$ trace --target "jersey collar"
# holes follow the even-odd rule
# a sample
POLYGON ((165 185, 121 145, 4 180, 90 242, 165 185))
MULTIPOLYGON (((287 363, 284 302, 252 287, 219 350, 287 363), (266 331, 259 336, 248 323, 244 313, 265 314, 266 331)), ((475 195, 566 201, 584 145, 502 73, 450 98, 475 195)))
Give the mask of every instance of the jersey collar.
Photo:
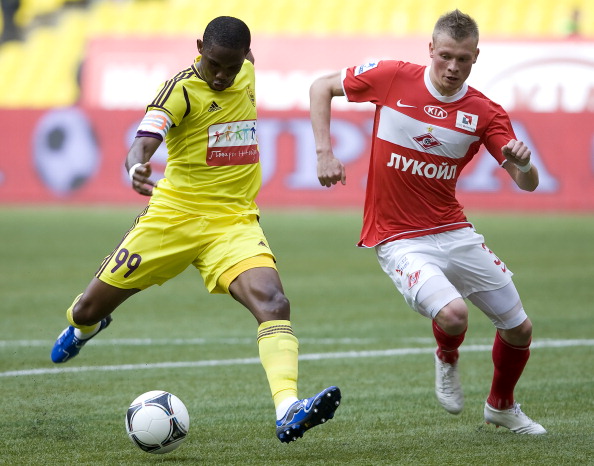
POLYGON ((440 101, 444 103, 454 102, 464 97, 468 90, 468 85, 465 81, 457 93, 451 96, 444 96, 439 93, 431 81, 430 76, 430 72, 431 66, 426 66, 424 74, 424 81, 427 89, 431 94, 435 98, 440 101))

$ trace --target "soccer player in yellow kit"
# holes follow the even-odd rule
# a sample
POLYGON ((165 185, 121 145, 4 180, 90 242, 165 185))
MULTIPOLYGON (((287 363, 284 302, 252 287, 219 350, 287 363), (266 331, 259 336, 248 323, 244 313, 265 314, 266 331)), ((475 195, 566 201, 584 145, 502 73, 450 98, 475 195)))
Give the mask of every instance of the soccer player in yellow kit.
POLYGON ((332 418, 340 402, 341 394, 338 387, 331 386, 311 398, 297 399, 298 343, 291 326, 290 307, 275 266, 275 259, 258 221, 259 212, 255 199, 261 185, 261 171, 257 141, 254 58, 250 50, 251 35, 248 27, 239 19, 222 15, 209 23, 197 45, 200 54, 192 65, 164 83, 147 110, 126 159, 126 165, 134 191, 151 197, 148 205, 112 253, 106 257, 85 291, 75 299, 67 314, 69 325, 58 337, 51 354, 52 362, 63 363, 77 355, 84 344, 110 324, 112 312, 130 296, 155 284, 161 284, 182 272, 191 264, 200 271, 206 287, 212 293, 227 293, 251 311, 259 324, 257 338, 261 362, 266 372, 276 410, 276 433, 280 441, 288 443, 302 436, 305 431, 332 418), (149 178, 152 172, 150 159, 164 139, 167 145, 169 155, 164 178, 155 183, 149 178))

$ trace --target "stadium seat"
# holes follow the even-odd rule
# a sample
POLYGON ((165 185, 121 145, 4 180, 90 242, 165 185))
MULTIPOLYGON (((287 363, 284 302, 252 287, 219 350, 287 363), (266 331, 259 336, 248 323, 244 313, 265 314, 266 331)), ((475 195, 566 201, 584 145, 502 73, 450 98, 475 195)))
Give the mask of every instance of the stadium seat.
POLYGON ((571 23, 575 9, 579 10, 578 33, 585 37, 594 37, 594 0, 444 0, 425 0, 420 7, 418 0, 301 0, 252 0, 247 8, 245 0, 228 0, 224 2, 205 2, 194 0, 97 0, 90 2, 83 0, 22 0, 15 20, 27 31, 23 43, 11 41, 0 45, 0 107, 38 107, 74 104, 78 97, 77 74, 87 41, 97 36, 144 36, 153 34, 199 36, 210 19, 220 15, 238 16, 248 23, 254 35, 305 35, 426 36, 431 33, 436 15, 457 7, 475 17, 479 24, 482 37, 558 38, 567 36, 572 30, 571 23), (35 79, 35 65, 49 62, 53 65, 44 70, 43 87, 35 79), (51 16, 51 21, 34 21, 45 15, 51 16), (79 4, 77 9, 67 8, 79 4))
POLYGON ((15 21, 22 27, 26 27, 32 23, 38 17, 51 14, 56 13, 67 3, 75 3, 71 0, 20 0, 20 6, 15 17, 15 21))

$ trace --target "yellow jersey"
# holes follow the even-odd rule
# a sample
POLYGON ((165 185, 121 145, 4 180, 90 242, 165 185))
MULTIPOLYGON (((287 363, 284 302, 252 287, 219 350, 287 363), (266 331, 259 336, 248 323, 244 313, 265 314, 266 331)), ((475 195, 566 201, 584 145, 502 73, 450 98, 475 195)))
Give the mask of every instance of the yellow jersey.
POLYGON ((182 211, 202 215, 220 215, 254 213, 259 214, 255 199, 261 186, 261 171, 257 138, 257 118, 255 92, 255 71, 252 62, 245 61, 232 86, 222 91, 212 90, 205 81, 199 78, 196 66, 201 57, 199 56, 192 66, 180 72, 161 86, 157 95, 147 109, 164 111, 171 117, 172 124, 165 138, 168 154, 165 176, 153 191, 152 201, 164 204, 182 211))

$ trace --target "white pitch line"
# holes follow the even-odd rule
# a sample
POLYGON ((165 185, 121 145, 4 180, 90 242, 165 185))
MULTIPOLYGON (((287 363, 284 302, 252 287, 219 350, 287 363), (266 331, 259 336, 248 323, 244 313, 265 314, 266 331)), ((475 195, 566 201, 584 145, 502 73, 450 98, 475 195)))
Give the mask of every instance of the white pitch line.
MULTIPOLYGON (((230 338, 208 339, 204 338, 182 339, 163 339, 141 338, 113 339, 100 338, 93 341, 93 346, 155 346, 159 345, 163 346, 178 345, 212 345, 216 344, 233 345, 256 345, 256 337, 252 338, 230 338)), ((300 343, 315 344, 367 344, 375 342, 370 338, 299 338, 300 343)), ((51 348, 56 340, 0 340, 0 348, 29 347, 46 347, 51 348)))
MULTIPOLYGON (((260 364, 260 358, 245 358, 241 359, 210 360, 179 362, 168 362, 141 364, 133 364, 102 366, 63 367, 32 369, 0 372, 0 377, 12 377, 85 372, 104 372, 172 368, 189 368, 260 364)), ((410 355, 425 354, 430 354, 435 351, 435 347, 423 348, 401 348, 382 350, 350 351, 342 352, 302 354, 298 358, 303 361, 310 360, 345 359, 410 355)), ((541 340, 532 342, 531 348, 557 348, 587 346, 594 346, 594 339, 579 339, 575 340, 541 340)), ((460 348, 461 352, 481 352, 491 351, 492 345, 467 345, 460 348)))

